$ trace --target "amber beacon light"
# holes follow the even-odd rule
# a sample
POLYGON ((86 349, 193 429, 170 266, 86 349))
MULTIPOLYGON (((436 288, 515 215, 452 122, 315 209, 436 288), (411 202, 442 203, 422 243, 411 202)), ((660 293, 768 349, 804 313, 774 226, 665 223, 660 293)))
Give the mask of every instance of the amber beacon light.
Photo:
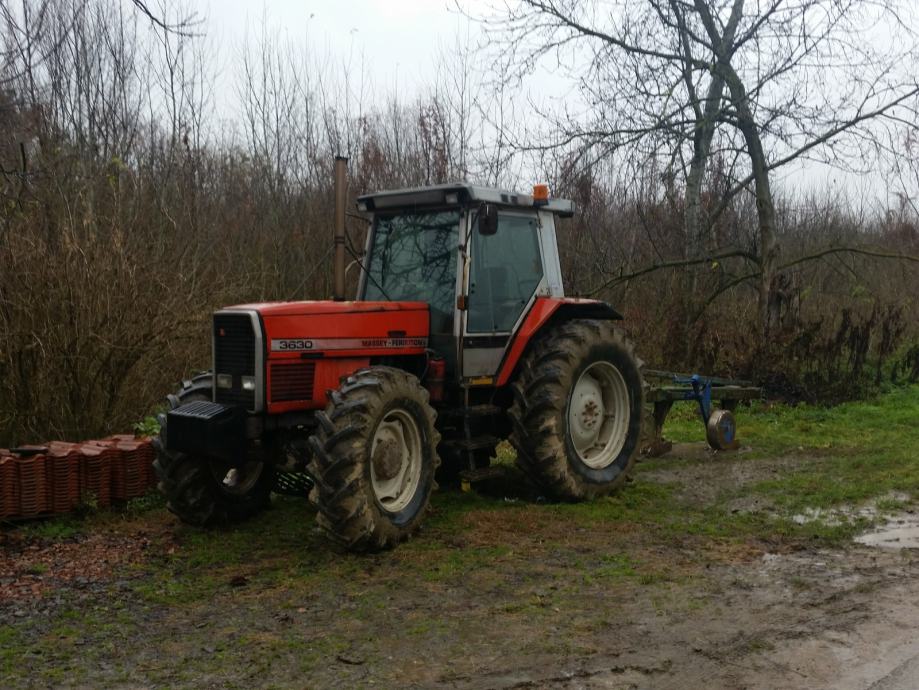
POLYGON ((532 193, 534 205, 540 206, 548 204, 549 198, 549 187, 545 184, 536 184, 533 188, 533 193, 532 193))

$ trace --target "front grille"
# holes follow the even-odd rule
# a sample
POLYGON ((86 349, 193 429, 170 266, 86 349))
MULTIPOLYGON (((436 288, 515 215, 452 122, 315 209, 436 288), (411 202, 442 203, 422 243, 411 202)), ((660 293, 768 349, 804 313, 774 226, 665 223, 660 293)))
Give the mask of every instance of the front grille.
POLYGON ((255 391, 247 391, 242 389, 242 376, 256 376, 255 366, 256 358, 256 335, 253 329, 252 321, 249 314, 215 314, 214 319, 214 336, 215 350, 214 354, 215 376, 223 374, 232 376, 232 388, 215 387, 215 401, 227 405, 238 405, 250 409, 255 409, 255 391))
POLYGON ((315 367, 315 362, 297 362, 292 364, 284 364, 276 363, 271 366, 270 402, 308 401, 312 400, 313 394, 315 367))

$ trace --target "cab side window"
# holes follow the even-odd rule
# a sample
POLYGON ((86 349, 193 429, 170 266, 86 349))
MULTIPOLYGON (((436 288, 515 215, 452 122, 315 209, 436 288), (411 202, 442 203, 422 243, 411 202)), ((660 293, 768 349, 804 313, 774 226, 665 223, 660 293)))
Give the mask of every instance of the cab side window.
POLYGON ((476 333, 510 332, 538 286, 543 274, 536 218, 513 214, 499 214, 497 234, 484 236, 475 231, 472 243, 472 263, 470 275, 469 304, 467 319, 467 332, 476 333))

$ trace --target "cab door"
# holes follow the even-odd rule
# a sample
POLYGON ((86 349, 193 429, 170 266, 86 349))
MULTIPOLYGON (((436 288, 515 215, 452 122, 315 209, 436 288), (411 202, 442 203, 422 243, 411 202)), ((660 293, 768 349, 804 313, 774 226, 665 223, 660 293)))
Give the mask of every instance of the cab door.
POLYGON ((487 236, 480 234, 476 227, 471 228, 470 244, 462 343, 462 372, 465 379, 492 377, 496 374, 512 334, 538 294, 544 291, 546 283, 540 244, 539 220, 535 212, 508 211, 499 211, 496 234, 487 236))

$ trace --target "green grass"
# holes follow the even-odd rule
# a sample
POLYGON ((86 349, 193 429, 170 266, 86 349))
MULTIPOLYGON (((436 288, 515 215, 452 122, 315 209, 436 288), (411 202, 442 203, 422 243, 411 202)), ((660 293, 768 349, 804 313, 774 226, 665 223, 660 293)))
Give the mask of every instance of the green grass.
MULTIPOLYGON (((919 385, 896 389, 866 402, 847 403, 831 408, 804 405, 794 406, 755 404, 737 411, 738 438, 753 450, 741 457, 752 463, 767 457, 798 456, 807 460, 799 467, 780 472, 778 476, 758 483, 749 489, 768 498, 790 515, 808 508, 825 508, 861 504, 880 497, 880 510, 891 510, 902 504, 888 497, 900 492, 914 499, 919 497, 919 470, 915 464, 919 447, 919 385)), ((699 440, 702 434, 701 421, 691 415, 688 404, 669 418, 664 431, 666 437, 676 441, 699 440)))
POLYGON ((98 529, 110 524, 125 522, 165 508, 165 498, 157 491, 151 490, 146 495, 132 499, 126 503, 102 509, 84 503, 72 514, 45 520, 40 520, 24 524, 19 528, 24 535, 40 539, 57 541, 74 539, 94 529, 98 529))
MULTIPOLYGON (((548 622, 584 601, 585 592, 622 592, 623 597, 644 593, 657 611, 706 606, 697 589, 712 561, 733 562, 778 546, 840 548, 873 520, 841 509, 869 503, 882 513, 903 510, 919 497, 919 386, 891 391, 871 401, 828 408, 754 405, 737 410, 739 437, 749 450, 690 459, 667 457, 640 463, 634 480, 613 496, 581 504, 534 503, 517 496, 499 494, 443 492, 436 495, 422 533, 396 550, 371 557, 336 553, 315 530, 313 512, 302 499, 276 497, 271 509, 240 526, 208 531, 182 527, 167 517, 160 497, 153 493, 122 508, 33 524, 20 529, 44 540, 72 539, 90 531, 152 525, 165 536, 142 562, 119 574, 130 587, 91 606, 73 601, 36 633, 17 624, 0 628, 0 669, 7 680, 35 671, 47 685, 83 681, 85 672, 63 672, 82 658, 81 666, 114 654, 112 647, 144 626, 146 612, 196 621, 213 610, 245 612, 268 596, 276 612, 302 617, 316 599, 335 611, 335 624, 313 634, 297 636, 265 631, 235 638, 218 626, 187 630, 196 645, 214 646, 214 653, 185 659, 186 670, 164 670, 151 683, 172 686, 217 663, 233 666, 248 647, 264 651, 267 659, 294 659, 305 674, 349 650, 349 641, 364 626, 386 626, 395 599, 408 614, 399 634, 406 640, 448 637, 455 620, 442 610, 406 604, 406 592, 433 602, 454 592, 498 592, 489 603, 491 615, 507 621, 548 622), (700 499, 686 477, 711 478, 718 488, 700 499), (22 672, 16 664, 22 657, 49 662, 22 672), (816 508, 815 518, 799 524, 794 515, 816 508), (736 482, 747 464, 750 480, 736 482)), ((702 442, 703 430, 692 405, 677 405, 664 431, 674 441, 702 442)), ((498 459, 512 474, 513 452, 503 444, 498 459)), ((247 628, 244 612, 225 625, 247 628)), ((362 652, 368 660, 380 650, 372 645, 362 652)), ((601 624, 584 614, 585 625, 601 624)), ((615 621, 615 611, 601 614, 615 621)))
POLYGON ((551 510, 574 517, 579 524, 597 523, 600 530, 603 524, 615 531, 617 525, 632 524, 664 543, 677 545, 694 538, 716 542, 745 542, 750 540, 799 542, 812 543, 816 540, 827 546, 840 544, 871 523, 867 518, 826 521, 817 519, 800 524, 791 519, 793 512, 756 511, 735 513, 730 507, 730 500, 739 496, 748 495, 761 489, 724 492, 714 504, 701 506, 683 501, 676 497, 676 487, 666 486, 639 478, 619 495, 601 499, 590 503, 547 507, 551 510))
MULTIPOLYGON (((911 441, 914 449, 918 434, 917 423, 919 416, 919 385, 895 389, 868 401, 846 403, 833 407, 810 406, 804 404, 793 406, 755 402, 747 406, 741 406, 736 413, 739 437, 744 445, 750 445, 758 456, 772 456, 799 450, 865 450, 878 443, 888 447, 911 441)), ((674 406, 665 426, 664 435, 675 441, 704 441, 704 432, 697 408, 689 403, 674 406)))
POLYGON ((83 533, 84 527, 84 521, 77 516, 64 516, 58 518, 26 524, 21 529, 24 534, 41 539, 55 540, 55 541, 71 539, 83 533))
POLYGON ((17 629, 8 625, 4 625, 0 627, 0 668, 5 676, 11 673, 17 666, 22 654, 27 652, 24 645, 22 633, 17 629))
MULTIPOLYGON (((689 536, 714 539, 777 538, 818 539, 835 542, 864 527, 864 519, 840 519, 829 525, 816 520, 799 526, 790 519, 806 509, 823 509, 855 505, 875 500, 881 513, 904 508, 904 500, 919 497, 919 472, 915 465, 919 439, 919 386, 897 389, 866 402, 850 403, 831 408, 756 404, 739 408, 737 415, 739 436, 749 451, 696 460, 666 458, 640 464, 636 480, 614 496, 582 504, 545 504, 537 510, 556 514, 559 520, 616 530, 616 524, 640 525, 662 538, 678 540, 689 536), (678 498, 680 486, 644 479, 644 473, 662 467, 710 463, 715 473, 720 462, 754 463, 787 457, 802 459, 779 468, 773 475, 743 486, 726 486, 710 505, 687 504, 678 498), (730 512, 730 501, 760 495, 773 507, 772 511, 730 512)), ((237 572, 257 571, 252 576, 267 586, 295 573, 308 579, 333 565, 340 576, 361 562, 331 552, 314 530, 312 512, 300 500, 278 498, 274 509, 246 524, 223 530, 207 531, 177 528, 181 549, 164 559, 144 585, 145 595, 158 602, 194 600, 220 589, 237 572)), ((397 551, 424 561, 419 576, 432 582, 449 580, 507 555, 509 544, 496 544, 485 547, 444 548, 444 541, 463 533, 463 517, 483 510, 514 511, 534 509, 529 503, 470 493, 444 492, 436 496, 424 532, 437 538, 414 540, 397 551)), ((122 515, 106 510, 82 520, 73 517, 39 523, 25 528, 36 536, 52 539, 70 538, 109 521, 132 518, 162 510, 163 500, 155 493, 132 502, 122 515)), ((700 441, 703 433, 694 405, 675 405, 663 433, 674 441, 700 441)), ((503 444, 499 450, 499 463, 511 466, 514 452, 503 444)))

